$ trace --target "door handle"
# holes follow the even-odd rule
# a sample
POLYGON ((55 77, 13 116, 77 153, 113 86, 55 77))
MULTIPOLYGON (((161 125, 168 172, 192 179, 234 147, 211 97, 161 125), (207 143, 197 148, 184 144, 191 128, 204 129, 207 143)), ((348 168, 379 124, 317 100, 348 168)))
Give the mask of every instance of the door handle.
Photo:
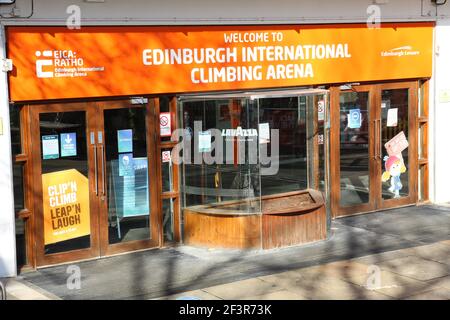
POLYGON ((102 196, 105 196, 105 170, 104 153, 104 146, 102 145, 100 145, 101 153, 101 161, 102 179, 102 196))
POLYGON ((378 142, 377 131, 377 120, 373 120, 373 133, 374 131, 373 138, 373 142, 374 140, 373 147, 373 160, 376 160, 377 158, 377 146, 378 142))
POLYGON ((98 167, 97 154, 97 149, 96 145, 93 146, 94 152, 94 168, 95 178, 94 176, 95 184, 95 195, 98 196, 98 170, 97 165, 98 167))
POLYGON ((381 151, 382 147, 381 144, 382 138, 381 133, 382 135, 381 130, 381 119, 376 120, 378 121, 378 152, 377 150, 378 154, 378 157, 381 161, 382 157, 381 151))

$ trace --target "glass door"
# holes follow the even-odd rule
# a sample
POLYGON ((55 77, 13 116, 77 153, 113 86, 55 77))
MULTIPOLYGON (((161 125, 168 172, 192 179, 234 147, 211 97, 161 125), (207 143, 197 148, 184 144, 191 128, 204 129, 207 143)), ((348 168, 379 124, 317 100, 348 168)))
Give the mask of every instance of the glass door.
POLYGON ((409 83, 387 84, 379 85, 379 96, 381 101, 377 104, 378 108, 378 114, 377 139, 379 143, 377 147, 378 175, 378 185, 381 184, 379 194, 379 208, 389 208, 394 206, 405 205, 416 202, 417 192, 417 142, 416 138, 417 134, 417 83, 409 83))
POLYGON ((34 185, 34 192, 41 196, 36 198, 36 232, 37 266, 41 266, 113 254, 156 246, 160 244, 158 224, 160 218, 157 203, 157 189, 153 182, 156 181, 156 166, 148 164, 156 162, 154 140, 151 133, 155 132, 153 118, 148 115, 149 104, 141 100, 132 99, 128 100, 99 103, 52 104, 33 107, 31 113, 31 124, 33 155, 40 155, 34 157, 34 180, 39 182, 34 185))
POLYGON ((332 209, 334 216, 342 216, 411 204, 416 201, 417 157, 416 135, 417 85, 414 81, 402 83, 358 86, 333 90, 333 105, 339 105, 339 109, 332 107, 332 141, 333 149, 331 161, 333 165, 332 180, 332 209))
POLYGON ((375 210, 376 196, 374 185, 375 167, 375 138, 374 140, 376 116, 373 109, 375 98, 373 87, 369 86, 359 86, 333 93, 333 103, 339 108, 331 108, 332 116, 332 146, 334 159, 331 161, 333 165, 332 184, 332 207, 334 214, 343 215, 354 213, 375 210))
POLYGON ((37 106, 31 107, 31 132, 34 175, 34 194, 39 195, 36 199, 36 231, 37 265, 40 266, 99 256, 98 210, 97 199, 95 191, 97 173, 94 147, 88 133, 95 127, 93 105, 85 103, 74 103, 37 106))
POLYGON ((157 185, 156 164, 156 157, 153 137, 150 133, 154 132, 153 118, 149 116, 148 105, 143 99, 126 100, 98 103, 98 125, 97 140, 99 160, 98 165, 99 177, 99 196, 101 235, 101 255, 107 255, 155 246, 159 245, 158 210, 157 185))

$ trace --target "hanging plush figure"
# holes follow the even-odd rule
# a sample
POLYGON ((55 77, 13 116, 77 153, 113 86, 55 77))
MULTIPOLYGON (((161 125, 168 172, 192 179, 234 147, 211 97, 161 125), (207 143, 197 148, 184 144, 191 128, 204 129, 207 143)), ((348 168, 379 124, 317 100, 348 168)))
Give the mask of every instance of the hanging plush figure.
POLYGON ((400 197, 399 192, 403 187, 399 176, 407 170, 403 162, 399 157, 395 156, 385 156, 384 158, 386 171, 382 174, 382 181, 385 182, 390 179, 391 187, 390 185, 389 191, 393 193, 395 198, 400 197))

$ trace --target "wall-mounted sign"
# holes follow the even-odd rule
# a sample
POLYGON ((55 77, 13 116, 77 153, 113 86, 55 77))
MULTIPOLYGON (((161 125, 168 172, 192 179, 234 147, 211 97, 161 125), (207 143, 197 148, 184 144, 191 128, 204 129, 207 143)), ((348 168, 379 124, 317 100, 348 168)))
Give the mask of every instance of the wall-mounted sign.
POLYGON ((76 156, 77 154, 76 133, 74 132, 72 133, 64 133, 60 134, 61 152, 61 157, 65 157, 76 156))
POLYGON ((439 91, 439 102, 442 103, 449 103, 450 101, 450 89, 443 89, 439 91))
POLYGON ((352 129, 359 129, 361 126, 362 121, 360 109, 352 109, 349 111, 348 118, 348 127, 352 129))
POLYGON ((133 152, 133 136, 132 129, 125 129, 123 130, 118 130, 117 132, 118 146, 118 153, 128 153, 133 152))
POLYGON ((57 135, 45 135, 41 137, 42 141, 42 154, 43 160, 54 159, 60 158, 59 157, 59 136, 57 135))
POLYGON ((164 113, 160 113, 160 136, 163 137, 170 137, 172 133, 171 130, 171 117, 170 112, 162 112, 164 113))
POLYGON ((85 236, 90 234, 90 214, 89 187, 88 178, 75 169, 71 169, 52 173, 42 174, 42 181, 43 201, 44 223, 44 241, 46 245, 80 237, 85 236))
POLYGON ((375 29, 368 29, 366 24, 318 25, 225 26, 115 27, 84 27, 78 30, 70 30, 64 27, 7 27, 7 33, 9 58, 14 61, 15 72, 9 74, 10 96, 13 101, 134 95, 185 92, 196 92, 296 86, 430 77, 432 73, 433 23, 386 23, 375 29), (356 68, 359 72, 347 72, 356 68))

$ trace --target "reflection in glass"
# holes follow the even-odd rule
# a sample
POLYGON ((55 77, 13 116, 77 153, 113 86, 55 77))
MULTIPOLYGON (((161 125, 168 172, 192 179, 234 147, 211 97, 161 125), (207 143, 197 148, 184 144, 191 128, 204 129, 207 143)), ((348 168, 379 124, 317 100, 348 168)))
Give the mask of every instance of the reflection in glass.
POLYGON ((369 132, 370 115, 369 112, 368 92, 343 92, 340 96, 340 197, 340 202, 341 206, 347 206, 368 203, 369 199, 369 132))
POLYGON ((401 154, 392 155, 388 155, 384 145, 398 134, 403 131, 407 140, 408 138, 408 123, 409 119, 408 115, 409 93, 409 89, 394 89, 392 90, 382 90, 382 97, 381 122, 381 143, 383 159, 382 166, 382 171, 386 181, 382 183, 382 198, 387 199, 396 198, 409 195, 409 164, 408 149, 404 150, 401 154))
MULTIPOLYGON (((75 169, 84 177, 88 178, 88 160, 86 140, 86 115, 84 111, 78 111, 76 112, 46 113, 40 114, 40 127, 41 155, 42 174, 54 173, 71 169, 75 169), (62 152, 60 141, 61 136, 68 133, 73 133, 71 143, 77 147, 71 155, 67 155, 62 152), (51 136, 53 145, 57 144, 57 148, 50 150, 48 142, 43 141, 51 136)), ((45 245, 45 253, 49 254, 63 252, 90 247, 90 235, 84 236, 45 245)), ((85 197, 89 199, 89 189, 77 191, 77 198, 85 197)), ((48 232, 48 230, 43 231, 48 232)))
MULTIPOLYGON (((306 120, 306 97, 295 97, 277 98, 268 98, 259 100, 259 112, 260 124, 268 123, 270 129, 279 129, 279 140, 278 173, 271 175, 261 175, 261 185, 262 195, 267 195, 306 189, 308 187, 307 174, 307 149, 306 138, 307 134, 306 129, 307 125, 306 120)), ((271 149, 269 145, 268 150, 271 149)))
POLYGON ((195 211, 219 212, 261 213, 261 196, 279 194, 311 188, 319 189, 324 187, 324 110, 324 96, 299 96, 295 95, 284 97, 252 98, 230 98, 202 99, 183 102, 180 117, 186 135, 183 139, 188 148, 184 149, 183 183, 184 207, 196 206, 195 211), (318 116, 319 101, 322 103, 320 121, 318 116), (216 157, 219 149, 224 157, 216 157))
POLYGON ((162 201, 163 219, 163 228, 164 240, 165 242, 169 242, 174 240, 174 199, 170 198, 171 199, 163 199, 162 201))
POLYGON ((162 191, 165 192, 169 192, 173 191, 173 164, 171 158, 171 150, 169 149, 165 149, 161 151, 161 156, 162 162, 161 166, 162 174, 162 191))
POLYGON ((189 142, 191 161, 184 166, 184 193, 186 206, 204 205, 236 200, 229 209, 235 211, 248 212, 260 212, 260 184, 258 164, 250 159, 257 159, 258 149, 258 136, 243 136, 236 133, 237 128, 258 130, 258 111, 253 101, 242 99, 225 99, 223 100, 210 100, 190 101, 183 103, 182 115, 183 127, 189 132, 190 138, 189 142), (217 150, 221 149, 224 161, 213 161, 208 164, 203 160, 209 157, 215 157, 218 152, 212 147, 213 142, 217 144, 217 150), (194 160, 200 157, 200 162, 194 160), (213 132, 217 133, 215 138, 213 132))
POLYGON ((150 211, 148 168, 146 137, 146 111, 144 106, 140 107, 104 110, 104 117, 105 147, 108 194, 109 240, 110 244, 150 238, 150 229, 149 225, 150 211))

